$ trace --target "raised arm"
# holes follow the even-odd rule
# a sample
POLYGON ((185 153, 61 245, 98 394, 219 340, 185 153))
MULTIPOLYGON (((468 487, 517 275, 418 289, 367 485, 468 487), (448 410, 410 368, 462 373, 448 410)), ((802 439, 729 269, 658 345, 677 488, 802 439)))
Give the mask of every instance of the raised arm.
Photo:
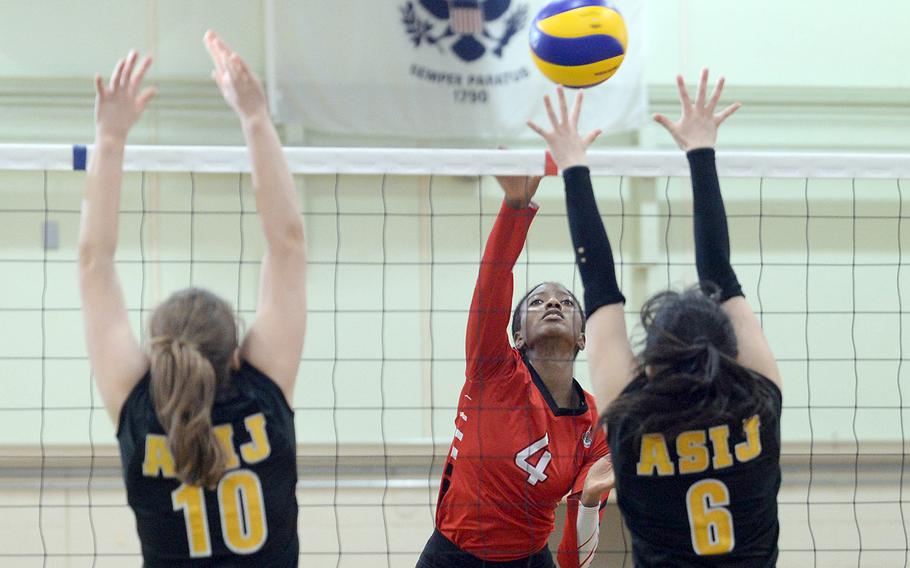
POLYGON ((137 66, 138 54, 134 51, 118 62, 107 85, 96 75, 95 142, 86 176, 79 237, 79 281, 87 349, 95 380, 108 413, 116 424, 122 406, 129 394, 148 369, 149 363, 133 331, 127 314, 123 292, 116 270, 114 260, 117 244, 123 157, 127 135, 155 93, 153 88, 140 89, 143 77, 151 63, 151 58, 146 58, 137 66))
POLYGON ((744 297, 741 286, 730 263, 730 249, 727 220, 715 164, 714 146, 719 125, 741 106, 737 102, 716 113, 716 108, 723 90, 724 78, 720 78, 710 99, 706 98, 708 71, 704 69, 701 76, 694 105, 690 100, 683 78, 678 75, 677 80, 683 115, 678 122, 672 122, 663 115, 655 114, 654 119, 668 130, 681 149, 687 152, 691 173, 693 193, 694 233, 696 264, 700 281, 713 283, 719 287, 722 307, 731 318, 737 338, 739 363, 764 375, 780 387, 781 379, 777 364, 757 317, 744 297))
POLYGON ((576 260, 584 287, 584 297, 587 320, 586 337, 589 368, 598 407, 606 408, 632 380, 635 360, 628 338, 624 312, 625 299, 618 287, 611 247, 597 207, 586 159, 586 149, 599 135, 601 131, 595 131, 582 138, 578 132, 578 124, 584 93, 579 91, 570 117, 563 89, 559 87, 557 91, 561 115, 557 118, 549 97, 545 97, 545 105, 553 128, 550 132, 529 121, 529 126, 546 140, 552 157, 563 174, 566 186, 567 211, 576 260))
POLYGON ((205 43, 215 66, 212 75, 226 101, 238 113, 251 158, 253 183, 256 203, 266 243, 266 250, 261 267, 259 302, 254 322, 250 326, 241 347, 241 356, 269 376, 280 386, 289 402, 292 398, 303 345, 306 323, 306 251, 303 226, 293 181, 276 131, 270 120, 266 99, 261 83, 242 58, 234 52, 212 31, 205 34, 205 43))
POLYGON ((539 186, 540 178, 512 177, 498 177, 498 181, 506 195, 486 244, 477 279, 468 320, 466 335, 466 377, 470 380, 482 380, 493 375, 504 364, 512 360, 508 329, 513 291, 513 268, 523 248, 528 231, 538 208, 530 201, 539 186))

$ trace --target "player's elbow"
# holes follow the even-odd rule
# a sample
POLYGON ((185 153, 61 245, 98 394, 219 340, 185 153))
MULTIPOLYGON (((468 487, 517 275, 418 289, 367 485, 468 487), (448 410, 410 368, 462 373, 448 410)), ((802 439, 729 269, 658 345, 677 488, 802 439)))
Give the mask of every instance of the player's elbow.
POLYGON ((301 222, 298 219, 297 222, 291 222, 285 225, 273 233, 269 239, 269 246, 272 251, 287 256, 291 256, 305 258, 306 254, 306 244, 305 233, 301 222))
POLYGON ((90 239, 84 238, 80 240, 78 247, 78 263, 80 272, 92 272, 101 267, 110 267, 113 263, 115 252, 115 247, 102 244, 95 242, 90 239))
POLYGON ((295 215, 294 219, 284 226, 282 232, 283 239, 291 246, 299 248, 303 247, 305 243, 305 233, 303 224, 299 217, 295 215))

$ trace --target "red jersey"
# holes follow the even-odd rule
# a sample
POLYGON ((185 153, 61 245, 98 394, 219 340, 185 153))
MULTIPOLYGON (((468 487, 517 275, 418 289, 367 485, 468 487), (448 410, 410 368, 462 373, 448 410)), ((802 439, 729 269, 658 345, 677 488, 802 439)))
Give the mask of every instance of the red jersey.
POLYGON ((438 500, 436 524, 439 531, 462 550, 484 560, 501 561, 519 560, 544 548, 555 524, 555 509, 565 496, 570 495, 570 511, 558 558, 564 567, 578 566, 574 515, 589 467, 608 452, 604 432, 596 426, 598 416, 593 397, 574 382, 581 405, 577 408, 559 408, 532 366, 511 345, 508 332, 513 292, 513 270, 537 208, 514 210, 503 204, 486 246, 474 294, 466 334, 466 381, 460 395, 455 423, 455 436, 446 462, 438 500))

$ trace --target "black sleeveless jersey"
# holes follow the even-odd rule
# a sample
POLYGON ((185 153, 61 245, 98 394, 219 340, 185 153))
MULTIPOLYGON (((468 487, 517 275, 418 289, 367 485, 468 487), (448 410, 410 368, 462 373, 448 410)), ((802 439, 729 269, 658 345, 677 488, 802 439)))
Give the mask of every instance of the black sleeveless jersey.
MULTIPOLYGON (((778 533, 777 496, 781 480, 780 461, 780 419, 782 403, 779 389, 775 386, 774 414, 770 417, 749 416, 736 423, 714 423, 707 420, 701 428, 689 430, 669 440, 661 434, 645 434, 640 439, 625 435, 634 425, 615 421, 608 422, 608 438, 615 470, 618 505, 631 534, 635 567, 641 568, 670 566, 679 567, 710 567, 773 568, 778 556, 778 533)), ((647 379, 638 378, 624 392, 639 390, 647 379)))
POLYGON ((135 515, 145 567, 216 567, 294 567, 298 562, 296 445, 293 413, 279 387, 269 378, 245 362, 217 399, 212 412, 212 420, 217 436, 228 456, 228 469, 214 490, 181 484, 174 475, 174 461, 151 400, 149 374, 143 378, 128 397, 121 412, 118 436, 128 502, 135 515))

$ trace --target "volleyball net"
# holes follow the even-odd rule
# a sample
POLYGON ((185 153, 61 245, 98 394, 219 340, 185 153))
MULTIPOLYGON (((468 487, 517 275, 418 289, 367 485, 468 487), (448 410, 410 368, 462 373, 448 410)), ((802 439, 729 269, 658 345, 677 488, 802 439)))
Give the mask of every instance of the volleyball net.
MULTIPOLYGON (((294 402, 299 449, 301 562, 308 566, 412 566, 432 528, 438 481, 451 439, 457 401, 464 378, 464 330, 483 246, 502 199, 494 175, 542 175, 548 168, 543 151, 512 150, 287 149, 302 206, 310 257, 308 333, 294 402)), ((729 218, 733 263, 748 299, 759 314, 784 376, 783 458, 784 484, 780 494, 781 566, 907 566, 908 542, 905 477, 908 428, 910 330, 903 305, 910 300, 910 276, 903 260, 910 251, 910 229, 904 221, 910 155, 754 153, 718 153, 718 165, 729 218)), ((132 518, 123 493, 113 427, 93 386, 84 346, 77 286, 77 236, 85 167, 91 147, 0 145, 0 500, 0 563, 19 566, 138 566, 141 561, 132 518)), ((129 147, 126 154, 117 265, 136 332, 142 336, 149 312, 173 291, 191 285, 208 288, 231 301, 246 322, 255 315, 262 242, 244 147, 129 147)), ((589 154, 595 190, 614 250, 630 328, 636 329, 639 306, 654 291, 695 283, 688 167, 682 152, 610 151, 589 154)), ((533 284, 554 279, 581 295, 566 219, 561 178, 545 177, 535 199, 541 207, 515 271, 516 301, 533 284)), ((631 565, 628 542, 612 504, 602 530, 600 565, 631 565)), ((581 384, 590 386, 583 352, 575 370, 581 384)))

